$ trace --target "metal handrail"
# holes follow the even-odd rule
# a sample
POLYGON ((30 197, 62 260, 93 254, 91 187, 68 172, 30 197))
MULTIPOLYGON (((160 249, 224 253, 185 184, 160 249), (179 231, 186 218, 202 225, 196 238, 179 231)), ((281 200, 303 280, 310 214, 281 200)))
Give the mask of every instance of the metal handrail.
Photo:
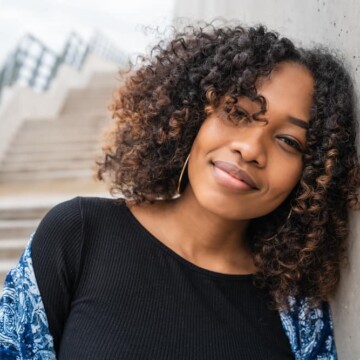
POLYGON ((0 101, 1 103, 2 93, 5 87, 9 87, 15 84, 19 84, 30 87, 39 92, 46 91, 55 77, 61 64, 65 63, 80 71, 86 59, 90 53, 94 53, 107 60, 121 64, 125 63, 125 54, 115 48, 106 37, 99 33, 96 33, 89 42, 84 41, 78 34, 71 32, 60 55, 56 53, 41 42, 42 41, 30 34, 25 35, 20 41, 15 50, 9 54, 0 72, 0 101))

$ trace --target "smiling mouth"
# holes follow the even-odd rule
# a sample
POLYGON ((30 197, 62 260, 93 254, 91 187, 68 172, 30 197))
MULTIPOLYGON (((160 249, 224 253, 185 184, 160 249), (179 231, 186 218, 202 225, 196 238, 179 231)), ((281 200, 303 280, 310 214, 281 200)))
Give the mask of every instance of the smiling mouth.
POLYGON ((255 189, 259 189, 253 178, 251 176, 246 170, 241 168, 236 164, 235 163, 223 160, 217 160, 213 162, 212 162, 214 166, 218 168, 227 173, 236 179, 241 181, 247 184, 252 188, 255 189))
POLYGON ((246 182, 240 179, 233 176, 232 174, 217 166, 213 163, 211 163, 212 165, 212 169, 215 180, 221 185, 231 189, 234 190, 242 192, 246 192, 258 190, 258 189, 253 187, 246 182))

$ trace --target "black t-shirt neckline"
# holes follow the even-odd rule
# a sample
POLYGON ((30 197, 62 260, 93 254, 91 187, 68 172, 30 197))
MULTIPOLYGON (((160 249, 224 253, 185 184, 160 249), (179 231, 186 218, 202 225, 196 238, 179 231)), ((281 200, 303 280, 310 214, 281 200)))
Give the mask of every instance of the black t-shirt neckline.
POLYGON ((151 233, 135 216, 128 207, 124 201, 123 205, 126 209, 130 219, 134 226, 137 228, 149 239, 158 247, 189 268, 204 275, 219 279, 226 280, 234 280, 253 281, 255 274, 232 274, 222 273, 206 269, 199 266, 191 262, 180 255, 166 245, 151 233))

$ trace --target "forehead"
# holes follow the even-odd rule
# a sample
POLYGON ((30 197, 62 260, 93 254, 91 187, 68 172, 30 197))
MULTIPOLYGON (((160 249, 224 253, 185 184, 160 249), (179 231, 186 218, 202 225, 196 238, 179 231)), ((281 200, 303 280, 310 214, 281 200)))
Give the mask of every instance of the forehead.
POLYGON ((272 112, 287 113, 285 114, 306 119, 310 117, 314 85, 314 80, 311 74, 305 67, 299 64, 291 62, 285 62, 277 65, 268 77, 259 79, 257 86, 258 94, 265 97, 267 104, 267 111, 272 112))

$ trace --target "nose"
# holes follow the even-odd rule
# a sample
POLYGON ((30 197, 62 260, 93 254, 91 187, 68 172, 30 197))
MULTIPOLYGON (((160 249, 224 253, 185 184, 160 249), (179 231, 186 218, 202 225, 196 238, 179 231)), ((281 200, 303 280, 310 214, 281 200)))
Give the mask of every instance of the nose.
POLYGON ((266 142, 264 127, 260 125, 261 126, 255 126, 245 127, 234 133, 235 136, 230 145, 231 151, 238 153, 244 162, 254 163, 261 168, 266 166, 267 159, 266 142))

